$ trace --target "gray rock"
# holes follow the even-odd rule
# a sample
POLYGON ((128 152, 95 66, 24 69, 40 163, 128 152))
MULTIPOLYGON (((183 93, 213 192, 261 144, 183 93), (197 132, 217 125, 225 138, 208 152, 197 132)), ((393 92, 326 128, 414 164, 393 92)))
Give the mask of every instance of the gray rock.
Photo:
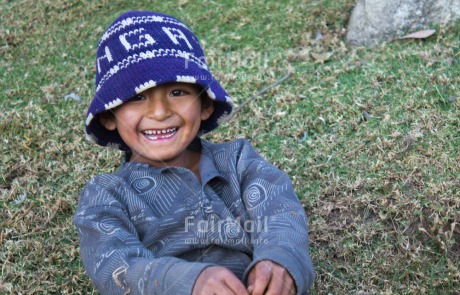
POLYGON ((430 24, 440 24, 453 22, 460 17, 460 0, 358 0, 352 13, 348 27, 347 39, 353 44, 358 45, 374 45, 381 42, 401 37, 408 33, 423 29, 431 28, 430 24))

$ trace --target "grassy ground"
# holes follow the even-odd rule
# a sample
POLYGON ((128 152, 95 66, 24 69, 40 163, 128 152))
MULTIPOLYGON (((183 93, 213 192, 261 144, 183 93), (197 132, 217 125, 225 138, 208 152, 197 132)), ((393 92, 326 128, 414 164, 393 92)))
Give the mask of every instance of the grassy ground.
POLYGON ((282 1, 242 0, 236 1, 101 1, 0 0, 0 133, 0 294, 86 294, 95 292, 83 269, 78 252, 78 240, 72 219, 82 187, 92 175, 113 171, 122 158, 119 152, 98 147, 85 140, 83 125, 86 109, 93 92, 95 45, 104 28, 121 12, 128 9, 147 9, 167 12, 182 19, 192 27, 203 43, 213 70, 239 104, 261 88, 275 81, 291 70, 296 73, 290 79, 245 107, 233 120, 206 138, 213 141, 229 140, 238 137, 247 137, 267 159, 289 173, 310 219, 311 249, 317 275, 313 294, 457 294, 460 289, 460 168, 460 40, 460 25, 438 28, 436 35, 424 41, 398 41, 370 49, 350 47, 343 39, 354 0, 282 1), (63 99, 69 93, 76 93, 82 100, 63 99))

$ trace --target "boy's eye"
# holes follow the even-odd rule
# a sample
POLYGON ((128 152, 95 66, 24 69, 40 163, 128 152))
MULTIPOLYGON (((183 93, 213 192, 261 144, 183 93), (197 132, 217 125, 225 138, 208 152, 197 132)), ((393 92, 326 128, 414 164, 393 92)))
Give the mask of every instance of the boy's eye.
POLYGON ((178 89, 174 89, 176 90, 171 91, 171 96, 178 96, 187 95, 188 93, 189 92, 182 90, 178 89))
POLYGON ((144 100, 146 99, 144 95, 140 94, 138 94, 134 96, 131 98, 131 101, 137 101, 144 100))

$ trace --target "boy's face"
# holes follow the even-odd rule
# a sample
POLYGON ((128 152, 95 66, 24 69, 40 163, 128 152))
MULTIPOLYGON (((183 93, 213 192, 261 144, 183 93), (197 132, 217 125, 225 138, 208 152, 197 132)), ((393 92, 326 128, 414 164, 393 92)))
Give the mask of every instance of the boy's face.
POLYGON ((214 103, 202 104, 200 97, 199 87, 194 84, 173 82, 173 83, 162 84, 144 91, 113 110, 113 115, 107 114, 100 116, 100 123, 109 130, 117 130, 124 141, 132 149, 131 161, 143 162, 155 167, 176 166, 187 167, 190 157, 190 152, 187 148, 197 134, 202 120, 208 119, 214 110, 214 103))

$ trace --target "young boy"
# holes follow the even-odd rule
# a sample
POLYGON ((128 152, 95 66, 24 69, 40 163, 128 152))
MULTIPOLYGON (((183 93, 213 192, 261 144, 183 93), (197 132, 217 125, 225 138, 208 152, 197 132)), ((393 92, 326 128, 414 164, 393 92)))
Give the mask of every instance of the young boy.
POLYGON ((241 139, 224 143, 214 144, 201 139, 199 135, 213 130, 222 119, 232 111, 231 99, 209 71, 199 42, 190 29, 180 21, 168 15, 144 11, 132 11, 120 15, 103 34, 98 46, 96 64, 96 93, 89 107, 86 123, 86 132, 100 145, 117 147, 126 153, 126 160, 114 174, 99 175, 90 180, 84 188, 74 220, 80 237, 80 248, 85 270, 101 294, 306 294, 314 279, 314 274, 310 257, 306 216, 287 175, 262 159, 246 140, 241 139))

